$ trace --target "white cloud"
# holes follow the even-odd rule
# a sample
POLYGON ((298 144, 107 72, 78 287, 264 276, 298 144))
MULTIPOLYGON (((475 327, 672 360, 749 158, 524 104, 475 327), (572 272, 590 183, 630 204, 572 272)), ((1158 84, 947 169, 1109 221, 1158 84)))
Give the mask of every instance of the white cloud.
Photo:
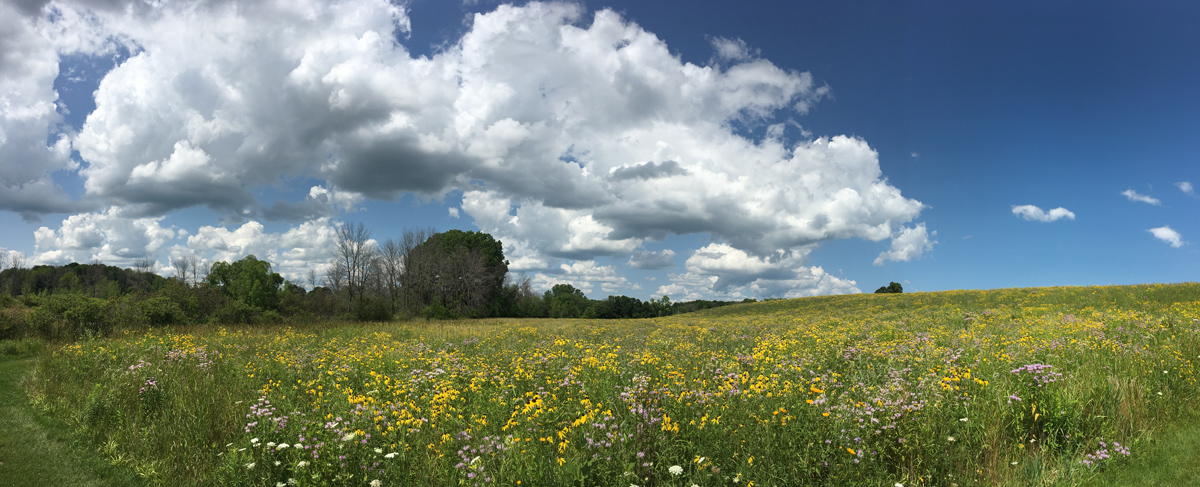
POLYGON ((734 299, 774 297, 798 297, 831 294, 859 293, 855 281, 843 279, 828 274, 820 267, 805 267, 809 249, 798 248, 788 252, 780 252, 770 258, 756 257, 726 244, 713 243, 697 250, 686 260, 686 273, 669 275, 671 283, 660 286, 655 295, 670 295, 676 300, 708 299, 713 298, 734 299))
POLYGON ((1063 218, 1071 220, 1075 219, 1074 213, 1062 207, 1055 208, 1047 212, 1036 206, 1032 205, 1012 205, 1012 213, 1017 216, 1026 220, 1044 222, 1053 222, 1063 218))
POLYGON ((145 257, 156 261, 163 246, 176 236, 175 230, 160 226, 161 218, 138 218, 125 216, 124 210, 114 207, 100 213, 84 213, 68 216, 57 230, 42 226, 35 233, 35 244, 39 253, 33 258, 36 263, 59 264, 97 260, 113 265, 128 266, 145 257))
POLYGON ((0 209, 17 212, 30 221, 45 213, 78 211, 83 206, 72 201, 51 179, 52 172, 76 169, 76 164, 70 157, 72 146, 56 105, 58 94, 54 91, 53 82, 59 73, 58 58, 53 42, 42 31, 44 26, 36 18, 23 15, 14 4, 0 2, 0 72, 0 209))
POLYGON ((570 264, 562 264, 557 272, 551 273, 536 273, 532 280, 533 287, 537 289, 548 290, 556 284, 569 284, 582 291, 586 294, 591 294, 595 292, 608 293, 604 296, 596 295, 588 295, 592 299, 602 299, 606 296, 617 292, 623 288, 630 287, 630 283, 623 277, 617 274, 616 269, 612 266, 602 266, 591 260, 587 261, 575 261, 570 264))
POLYGON ((449 216, 456 219, 460 218, 460 213, 459 208, 454 207, 450 207, 449 206, 448 211, 449 216))
POLYGON ((713 37, 711 41, 716 59, 715 60, 720 62, 737 61, 744 61, 758 57, 760 53, 759 49, 749 47, 746 42, 741 39, 732 39, 721 37, 713 37))
POLYGON ((1176 248, 1182 247, 1185 243, 1179 233, 1168 226, 1163 226, 1161 227, 1154 228, 1147 230, 1156 238, 1171 245, 1171 247, 1176 248))
POLYGON ((1196 195, 1193 185, 1187 181, 1181 181, 1174 184, 1181 190, 1181 191, 1189 196, 1195 197, 1196 195))
MULTIPOLYGON (((301 222, 330 217, 366 198, 389 199, 407 191, 430 198, 461 190, 463 211, 478 227, 502 240, 515 270, 556 271, 564 261, 635 255, 645 242, 680 234, 704 234, 746 254, 739 264, 770 267, 786 279, 758 278, 774 282, 839 282, 779 257, 834 238, 893 239, 892 259, 907 259, 928 249, 930 242, 898 243, 895 238, 915 238, 908 226, 925 206, 903 195, 882 176, 878 154, 861 138, 842 136, 784 140, 782 120, 805 112, 830 92, 808 73, 778 67, 738 39, 713 38, 716 62, 705 67, 682 61, 663 40, 608 9, 589 15, 581 5, 533 2, 476 15, 462 39, 433 55, 413 57, 398 39, 410 28, 405 8, 387 0, 299 1, 270 0, 261 2, 136 3, 113 9, 69 0, 55 3, 62 14, 33 26, 27 18, 11 25, 30 46, 27 83, 36 94, 20 103, 42 111, 19 127, 36 129, 21 147, 46 151, 45 136, 58 119, 49 106, 58 53, 99 53, 121 43, 135 54, 106 75, 95 94, 96 107, 79 133, 27 176, 2 179, 42 185, 36 194, 50 194, 48 171, 71 168, 66 148, 79 150, 87 200, 122 206, 129 217, 157 217, 176 209, 204 205, 238 217, 301 222), (257 202, 254 189, 306 177, 325 180, 300 203, 257 202), (774 127, 759 138, 737 127, 774 127)), ((253 226, 229 230, 205 227, 187 239, 234 247, 253 226)), ((737 273, 720 269, 727 282, 737 273)))
POLYGON ((329 264, 336 239, 336 227, 329 218, 319 218, 291 227, 280 233, 267 232, 262 224, 256 221, 249 221, 232 230, 224 227, 201 226, 195 234, 187 238, 187 249, 203 256, 208 262, 223 261, 232 262, 243 258, 247 255, 254 255, 258 258, 272 263, 274 271, 294 282, 303 282, 309 269, 315 269, 322 274, 329 264))
POLYGON ((1131 189, 1122 192, 1121 194, 1131 201, 1147 203, 1153 205, 1160 205, 1161 201, 1156 198, 1146 195, 1141 194, 1131 189))
POLYGON ((928 232, 923 222, 914 227, 907 227, 900 230, 898 234, 892 238, 890 250, 879 253, 873 264, 877 266, 883 265, 885 261, 907 262, 921 257, 924 252, 931 251, 937 240, 930 240, 937 235, 937 231, 928 232))

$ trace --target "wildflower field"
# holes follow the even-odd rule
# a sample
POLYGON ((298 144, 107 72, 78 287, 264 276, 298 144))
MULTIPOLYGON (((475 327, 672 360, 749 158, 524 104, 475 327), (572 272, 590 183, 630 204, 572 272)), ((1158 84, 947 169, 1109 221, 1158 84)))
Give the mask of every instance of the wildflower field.
POLYGON ((36 404, 68 422, 112 462, 126 464, 155 484, 166 485, 703 486, 890 485, 1072 485, 1124 464, 1148 435, 1188 418, 1200 395, 1194 363, 1200 359, 1200 283, 834 296, 749 304, 649 320, 501 320, 303 327, 202 327, 159 330, 67 345, 42 357, 26 384, 36 404))

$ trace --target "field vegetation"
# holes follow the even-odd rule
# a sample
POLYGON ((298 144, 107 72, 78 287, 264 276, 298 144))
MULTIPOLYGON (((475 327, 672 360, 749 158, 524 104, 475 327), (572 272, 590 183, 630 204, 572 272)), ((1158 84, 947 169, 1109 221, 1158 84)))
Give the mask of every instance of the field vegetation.
POLYGON ((119 331, 114 337, 76 341, 42 354, 24 383, 36 406, 65 421, 107 458, 159 485, 479 485, 793 486, 798 485, 1077 485, 1138 458, 1149 435, 1190 418, 1200 394, 1194 362, 1200 357, 1200 283, 834 296, 736 305, 694 313, 638 320, 503 319, 393 323, 248 326, 195 325, 119 331))

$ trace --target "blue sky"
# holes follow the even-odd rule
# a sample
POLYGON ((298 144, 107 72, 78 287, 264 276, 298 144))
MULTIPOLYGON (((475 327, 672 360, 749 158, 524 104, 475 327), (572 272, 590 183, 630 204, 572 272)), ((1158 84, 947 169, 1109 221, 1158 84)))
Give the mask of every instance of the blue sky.
POLYGON ((294 280, 327 264, 333 226, 363 221, 381 241, 414 226, 488 231, 503 241, 513 268, 542 288, 568 281, 597 299, 610 294, 681 299, 792 296, 870 291, 895 280, 914 290, 1195 281, 1198 266, 1200 155, 1200 8, 1191 2, 1095 2, 1084 8, 1039 3, 883 2, 618 2, 501 4, 485 1, 206 2, 32 1, 0 3, 3 57, 0 68, 0 247, 23 254, 30 264, 98 260, 121 266, 149 256, 170 276, 169 260, 193 254, 210 262, 254 253, 294 280))

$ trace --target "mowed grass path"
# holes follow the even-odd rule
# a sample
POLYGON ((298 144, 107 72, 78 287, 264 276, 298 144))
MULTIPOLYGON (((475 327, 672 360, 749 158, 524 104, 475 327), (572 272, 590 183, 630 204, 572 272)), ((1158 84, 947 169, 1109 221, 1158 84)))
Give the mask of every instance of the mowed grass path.
POLYGON ((1142 454, 1134 456, 1131 462, 1122 468, 1104 472, 1085 487, 1188 486, 1200 486, 1200 419, 1194 418, 1168 427, 1154 435, 1142 454))
POLYGON ((20 387, 21 376, 32 366, 33 358, 12 359, 0 357, 0 486, 12 487, 35 486, 134 486, 143 485, 138 477, 126 469, 110 465, 94 451, 84 448, 72 438, 66 426, 47 418, 32 408, 27 396, 20 387))

